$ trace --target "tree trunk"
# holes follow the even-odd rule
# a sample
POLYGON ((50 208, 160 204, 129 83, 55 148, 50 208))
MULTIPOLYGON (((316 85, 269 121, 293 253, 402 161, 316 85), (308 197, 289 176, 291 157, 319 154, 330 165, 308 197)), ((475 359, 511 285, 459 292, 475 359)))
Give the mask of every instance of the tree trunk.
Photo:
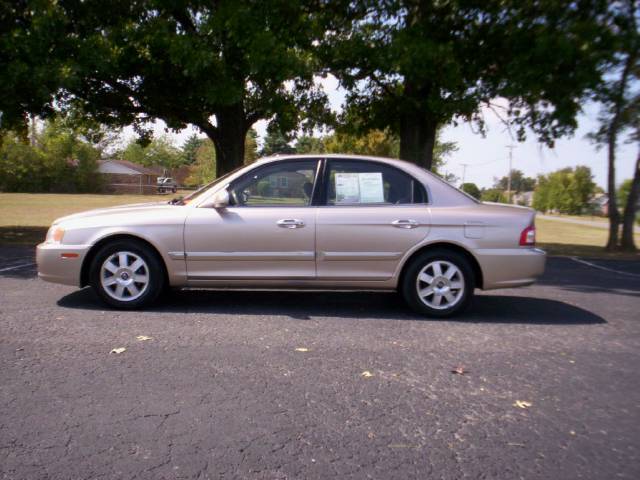
POLYGON ((437 127, 437 122, 418 114, 402 114, 400 121, 400 158, 418 165, 428 170, 432 170, 437 127))
POLYGON ((204 133, 211 139, 214 144, 216 155, 216 178, 217 178, 243 165, 244 161, 245 139, 248 130, 246 118, 242 104, 234 104, 216 112, 217 127, 208 124, 200 126, 204 133))
POLYGON ((609 235, 606 247, 607 250, 618 250, 618 236, 620 219, 616 200, 615 169, 615 155, 617 134, 614 127, 612 127, 608 139, 608 215, 610 223, 609 228, 609 235))
POLYGON ((622 250, 634 252, 636 248, 634 240, 634 232, 636 213, 636 208, 638 200, 640 196, 640 152, 639 150, 636 162, 635 169, 630 192, 625 207, 623 217, 623 227, 621 245, 622 250))

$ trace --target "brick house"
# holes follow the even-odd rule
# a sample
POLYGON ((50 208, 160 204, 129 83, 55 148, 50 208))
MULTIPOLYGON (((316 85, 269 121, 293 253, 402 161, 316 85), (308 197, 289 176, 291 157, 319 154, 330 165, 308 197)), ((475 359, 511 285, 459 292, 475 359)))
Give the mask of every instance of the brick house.
POLYGON ((143 166, 130 162, 122 160, 101 160, 98 166, 98 172, 102 177, 105 191, 109 193, 126 194, 153 194, 157 193, 157 173, 143 166))

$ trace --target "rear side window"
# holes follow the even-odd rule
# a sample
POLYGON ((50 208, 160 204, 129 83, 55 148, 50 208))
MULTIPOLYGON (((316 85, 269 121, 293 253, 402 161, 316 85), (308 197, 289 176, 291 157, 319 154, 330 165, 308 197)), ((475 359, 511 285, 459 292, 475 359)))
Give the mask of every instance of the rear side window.
POLYGON ((327 173, 326 200, 327 205, 370 205, 426 203, 427 199, 424 187, 416 180, 409 175, 393 167, 381 163, 370 161, 329 160, 327 173))

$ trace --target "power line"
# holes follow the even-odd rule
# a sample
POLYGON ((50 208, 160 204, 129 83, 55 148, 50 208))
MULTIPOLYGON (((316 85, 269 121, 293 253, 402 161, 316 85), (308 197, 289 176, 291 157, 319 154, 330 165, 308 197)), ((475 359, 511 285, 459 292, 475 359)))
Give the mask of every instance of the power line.
POLYGON ((502 160, 499 158, 495 158, 497 159, 490 160, 486 162, 482 162, 477 164, 463 163, 458 164, 462 166, 463 170, 462 175, 462 182, 460 183, 465 183, 466 173, 466 171, 467 167, 472 168, 485 166, 496 162, 502 160))

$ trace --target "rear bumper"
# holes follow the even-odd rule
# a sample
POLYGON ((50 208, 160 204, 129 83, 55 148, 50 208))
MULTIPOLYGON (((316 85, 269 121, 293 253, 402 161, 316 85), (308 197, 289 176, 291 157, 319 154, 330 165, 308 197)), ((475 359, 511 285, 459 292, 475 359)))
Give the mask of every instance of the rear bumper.
POLYGON ((58 283, 67 285, 80 286, 80 280, 82 264, 90 246, 80 245, 63 245, 43 243, 37 246, 36 253, 36 260, 38 268, 38 276, 43 280, 54 283, 58 283))
POLYGON ((544 273, 546 261, 546 253, 542 250, 535 248, 515 248, 511 249, 483 249, 475 251, 476 257, 483 273, 483 290, 503 288, 510 288, 531 285, 536 279, 544 273))

